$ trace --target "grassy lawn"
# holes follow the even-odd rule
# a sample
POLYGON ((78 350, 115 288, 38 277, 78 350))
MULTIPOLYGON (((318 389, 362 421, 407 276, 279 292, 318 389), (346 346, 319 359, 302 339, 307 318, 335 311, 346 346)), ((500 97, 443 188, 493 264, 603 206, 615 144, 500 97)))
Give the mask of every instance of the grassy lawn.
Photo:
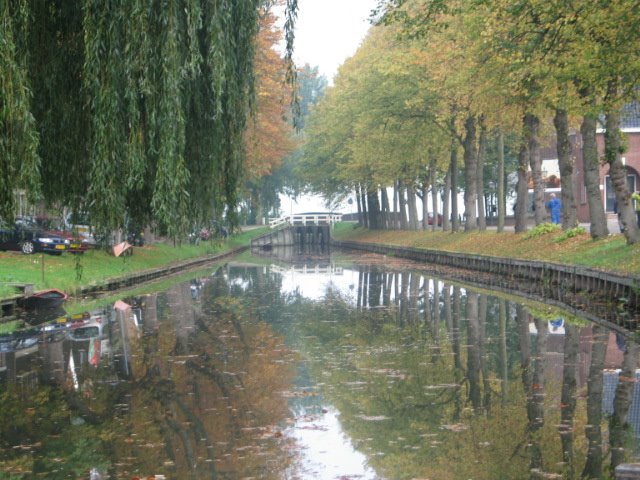
POLYGON ((385 244, 457 252, 462 252, 532 260, 542 260, 560 263, 580 265, 627 274, 640 274, 640 244, 628 246, 622 234, 614 235, 595 241, 586 233, 581 233, 571 238, 562 239, 560 230, 539 235, 517 234, 510 232, 499 233, 492 231, 466 233, 462 232, 454 233, 438 231, 370 231, 345 222, 337 225, 333 233, 335 239, 368 242, 376 242, 385 244))
POLYGON ((72 293, 81 286, 100 284, 109 279, 190 259, 223 252, 249 243, 250 239, 266 232, 268 228, 260 228, 247 231, 231 237, 225 243, 203 242, 198 245, 183 244, 175 246, 167 243, 156 243, 142 247, 134 247, 134 255, 126 257, 114 257, 102 250, 92 250, 80 255, 66 254, 55 256, 45 254, 25 255, 15 252, 0 252, 0 299, 17 294, 11 283, 32 283, 35 289, 56 288, 72 293))
MULTIPOLYGON (((594 242, 587 233, 582 233, 571 238, 561 239, 562 232, 558 231, 536 235, 507 232, 499 234, 495 231, 464 233, 451 233, 424 231, 370 231, 348 223, 339 223, 331 234, 337 239, 350 240, 458 252, 462 252, 581 265, 629 274, 640 274, 640 245, 627 246, 622 235, 612 235, 594 242)), ((0 299, 17 293, 11 283, 32 283, 35 289, 58 288, 72 293, 81 286, 99 284, 108 279, 189 259, 222 252, 249 243, 250 239, 267 231, 267 227, 248 231, 232 237, 223 244, 203 242, 198 245, 176 245, 161 243, 135 248, 133 256, 116 258, 103 251, 93 250, 78 256, 67 254, 60 256, 43 255, 39 254, 28 256, 13 252, 0 252, 0 299)))

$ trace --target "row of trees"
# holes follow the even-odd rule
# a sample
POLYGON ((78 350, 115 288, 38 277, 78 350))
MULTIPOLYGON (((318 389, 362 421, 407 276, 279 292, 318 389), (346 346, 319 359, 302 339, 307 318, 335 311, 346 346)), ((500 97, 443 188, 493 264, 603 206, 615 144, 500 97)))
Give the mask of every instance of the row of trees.
POLYGON ((556 138, 562 189, 562 226, 566 229, 577 226, 573 163, 568 135, 572 128, 580 128, 592 235, 596 238, 609 234, 599 187, 599 157, 595 143, 599 116, 606 131, 604 160, 608 165, 628 243, 640 240, 621 156, 624 149, 620 131, 620 108, 635 97, 639 69, 637 1, 617 0, 611 2, 520 0, 380 0, 376 24, 356 54, 341 68, 334 86, 308 122, 303 171, 315 190, 335 199, 355 191, 359 208, 371 227, 397 226, 418 227, 414 192, 422 199, 426 227, 428 193, 442 192, 444 228, 458 230, 457 185, 464 191, 464 231, 485 228, 484 189, 489 179, 497 186, 499 229, 505 220, 505 155, 517 176, 515 219, 517 232, 526 230, 529 180, 533 183, 535 224, 545 221, 544 192, 540 150, 542 138, 556 138), (396 216, 382 214, 392 210, 386 191, 393 185, 396 216), (490 179, 485 178, 487 159, 495 161, 490 179))
POLYGON ((291 90, 288 84, 283 84, 283 79, 276 74, 283 71, 273 67, 283 63, 273 48, 261 50, 269 54, 260 57, 265 63, 262 69, 262 60, 258 60, 258 88, 256 121, 249 125, 248 134, 248 159, 241 205, 242 216, 240 220, 250 224, 260 224, 266 216, 279 216, 281 207, 280 194, 298 195, 305 188, 294 168, 301 158, 300 141, 300 133, 311 106, 319 101, 323 94, 327 84, 326 78, 320 74, 318 68, 306 64, 297 68, 295 85, 296 91, 297 112, 292 114, 290 106, 291 90), (263 70, 267 72, 272 71, 273 75, 264 77, 259 73, 263 70))
POLYGON ((239 192, 248 169, 252 172, 249 181, 269 171, 277 156, 273 149, 287 149, 289 144, 265 145, 264 138, 286 138, 284 112, 282 86, 292 73, 290 59, 297 0, 286 0, 286 24, 287 58, 281 59, 272 48, 279 41, 271 12, 280 0, 118 0, 105 3, 93 0, 40 2, 30 0, 0 1, 0 219, 13 219, 15 189, 26 189, 31 199, 88 211, 95 226, 102 230, 121 229, 129 218, 139 224, 153 224, 159 232, 176 237, 198 222, 225 215, 234 224, 239 192))

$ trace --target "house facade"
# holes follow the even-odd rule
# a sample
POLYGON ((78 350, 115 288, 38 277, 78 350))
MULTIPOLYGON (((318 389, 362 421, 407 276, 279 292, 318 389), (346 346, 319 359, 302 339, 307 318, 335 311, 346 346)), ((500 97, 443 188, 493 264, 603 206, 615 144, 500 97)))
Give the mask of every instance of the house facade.
MULTIPOLYGON (((633 192, 640 190, 640 105, 637 101, 625 106, 622 111, 621 122, 621 130, 625 137, 626 151, 622 156, 627 172, 628 191, 633 192)), ((574 162, 575 183, 574 188, 578 219, 582 223, 588 223, 590 219, 586 190, 584 183, 584 164, 582 154, 582 138, 579 132, 574 132, 570 137, 574 162)), ((542 149, 543 165, 543 174, 545 171, 546 191, 547 195, 552 192, 559 191, 559 185, 555 186, 556 174, 559 178, 557 153, 555 145, 542 149)), ((609 164, 601 163, 599 180, 601 196, 606 213, 613 215, 613 207, 615 195, 609 174, 609 164)), ((597 133, 597 142, 598 152, 601 158, 604 156, 604 130, 599 129, 597 133)))

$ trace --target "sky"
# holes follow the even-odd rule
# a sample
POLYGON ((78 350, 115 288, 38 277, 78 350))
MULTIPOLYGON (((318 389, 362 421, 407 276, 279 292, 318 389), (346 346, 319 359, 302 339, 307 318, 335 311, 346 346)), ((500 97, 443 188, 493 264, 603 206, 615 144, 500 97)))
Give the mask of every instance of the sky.
POLYGON ((318 66, 320 70, 327 78, 331 82, 339 67, 344 61, 355 53, 370 26, 368 19, 370 12, 377 4, 377 0, 298 0, 298 15, 295 34, 294 59, 299 66, 308 63, 312 66, 318 66))
MULTIPOLYGON (((331 85, 340 65, 348 58, 354 55, 365 36, 370 25, 368 20, 371 10, 378 4, 377 0, 298 0, 298 15, 295 28, 294 59, 298 67, 307 63, 313 67, 318 65, 320 73, 324 75, 331 85)), ((321 198, 308 196, 294 200, 288 197, 282 196, 281 201, 283 214, 288 214, 327 210, 321 198)), ((353 202, 335 210, 345 213, 353 212, 355 208, 353 202)))

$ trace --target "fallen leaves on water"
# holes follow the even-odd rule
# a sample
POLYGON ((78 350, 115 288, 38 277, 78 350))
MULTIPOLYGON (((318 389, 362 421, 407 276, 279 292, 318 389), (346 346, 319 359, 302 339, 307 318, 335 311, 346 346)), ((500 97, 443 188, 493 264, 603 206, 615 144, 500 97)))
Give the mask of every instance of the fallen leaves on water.
POLYGON ((281 392, 281 395, 285 398, 291 398, 310 397, 314 397, 320 395, 316 392, 307 390, 302 390, 304 391, 285 391, 281 392))
POLYGON ((390 418, 382 415, 375 416, 359 415, 357 417, 365 421, 380 421, 387 420, 390 418))
POLYGON ((459 432, 467 430, 469 428, 468 425, 460 423, 456 423, 458 424, 445 424, 441 425, 441 428, 447 430, 454 432, 459 432))

